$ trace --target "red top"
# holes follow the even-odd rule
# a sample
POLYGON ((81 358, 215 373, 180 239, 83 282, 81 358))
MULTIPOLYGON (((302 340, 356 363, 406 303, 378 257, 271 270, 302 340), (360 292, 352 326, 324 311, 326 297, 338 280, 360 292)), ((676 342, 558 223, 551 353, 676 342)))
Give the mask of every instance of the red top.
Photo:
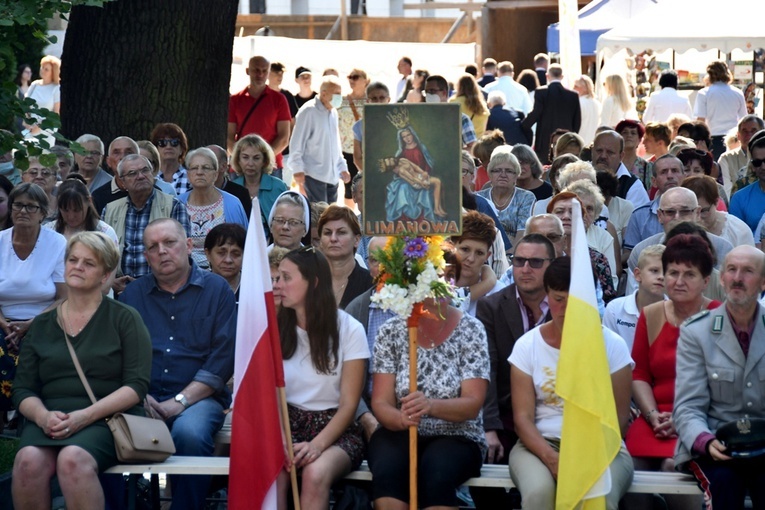
MULTIPOLYGON (((249 134, 259 134, 267 143, 272 144, 278 134, 277 125, 278 121, 291 121, 291 115, 287 101, 283 94, 266 87, 263 92, 264 96, 257 107, 249 117, 245 126, 241 126, 250 110, 256 101, 249 93, 249 87, 230 97, 229 104, 228 123, 236 123, 238 135, 237 139, 249 134)), ((282 168, 282 156, 279 152, 276 156, 276 168, 282 168)))
POLYGON ((474 187, 475 191, 480 191, 486 183, 490 181, 488 174, 486 170, 483 165, 482 165, 477 168, 474 183, 474 187))
MULTIPOLYGON (((676 354, 679 335, 679 328, 666 321, 662 327, 657 337, 650 346, 645 316, 642 312, 636 327, 632 355, 635 366, 632 373, 634 381, 643 381, 651 385, 659 412, 671 412, 673 408, 676 372, 676 354)), ((673 456, 676 439, 656 439, 649 424, 641 417, 632 424, 627 434, 627 448, 633 456, 643 456, 669 458, 673 456)), ((721 302, 714 300, 708 304, 707 309, 711 310, 720 306, 721 302)))

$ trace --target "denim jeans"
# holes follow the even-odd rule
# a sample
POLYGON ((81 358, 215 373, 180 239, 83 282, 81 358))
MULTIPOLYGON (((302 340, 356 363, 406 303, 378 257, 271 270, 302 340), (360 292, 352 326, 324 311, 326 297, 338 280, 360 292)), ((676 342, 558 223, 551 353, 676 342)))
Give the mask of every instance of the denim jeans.
MULTIPOLYGON (((176 449, 176 455, 185 456, 211 456, 214 449, 214 436, 220 429, 224 421, 225 416, 222 405, 211 396, 196 403, 168 422, 176 449)), ((171 486, 173 508, 190 510, 203 509, 212 477, 208 475, 201 476, 187 475, 169 475, 171 486)))

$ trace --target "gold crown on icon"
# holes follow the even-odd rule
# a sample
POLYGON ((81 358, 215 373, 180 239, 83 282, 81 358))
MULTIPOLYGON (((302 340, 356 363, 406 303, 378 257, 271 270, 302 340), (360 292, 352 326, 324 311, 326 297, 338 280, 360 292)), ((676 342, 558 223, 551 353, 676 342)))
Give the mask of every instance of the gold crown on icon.
POLYGON ((409 114, 408 109, 402 108, 394 108, 392 111, 387 113, 386 115, 389 121, 398 129, 402 129, 409 125, 409 114))

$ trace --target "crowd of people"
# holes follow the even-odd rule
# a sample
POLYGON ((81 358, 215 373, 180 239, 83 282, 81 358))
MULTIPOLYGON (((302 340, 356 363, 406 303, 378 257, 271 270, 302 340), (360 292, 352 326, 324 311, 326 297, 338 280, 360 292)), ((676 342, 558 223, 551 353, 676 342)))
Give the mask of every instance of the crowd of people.
MULTIPOLYGON (((694 109, 677 94, 677 73, 665 70, 640 122, 623 76, 606 77, 606 96, 600 104, 589 76, 572 77, 573 91, 564 87, 562 68, 540 53, 516 81, 513 63, 488 59, 459 78, 455 86, 402 58, 397 67, 403 76, 393 92, 358 68, 349 71, 347 96, 336 70, 327 69, 315 93, 309 67, 296 68, 297 96, 281 88, 285 67, 259 55, 248 61, 249 86, 230 97, 227 144, 191 146, 181 125, 160 122, 142 141, 121 135, 107 143, 95 134, 79 134, 80 151, 54 147, 55 158, 33 157, 27 170, 3 166, 0 183, 0 408, 6 421, 16 412, 21 442, 13 472, 13 497, 16 508, 42 508, 50 498, 50 478, 57 475, 67 504, 77 508, 120 508, 120 477, 98 475, 117 461, 105 418, 116 412, 147 413, 168 422, 179 455, 213 455, 215 437, 230 407, 239 288, 249 219, 264 225, 280 332, 294 456, 289 463, 300 471, 302 508, 329 508, 331 485, 367 459, 373 475, 371 495, 377 509, 405 509, 409 498, 407 429, 418 428, 420 507, 453 508, 460 505, 460 484, 480 474, 482 463, 507 464, 525 509, 554 509, 563 409, 554 385, 570 283, 574 208, 581 207, 623 446, 611 465, 606 508, 646 508, 646 501, 627 493, 635 470, 687 470, 697 477, 703 496, 666 496, 670 508, 742 508, 747 492, 755 508, 765 507, 765 462, 715 435, 729 421, 752 424, 765 417, 762 357, 765 353, 765 254, 761 251, 765 210, 765 122, 740 107, 744 101, 723 61, 709 63, 710 85, 699 92, 694 109), (417 391, 409 392, 408 323, 374 302, 385 238, 362 233, 363 195, 381 191, 363 188, 364 104, 392 101, 460 104, 463 230, 444 243, 445 258, 453 265, 454 300, 425 300, 426 316, 418 323, 417 391), (90 403, 62 338, 70 339, 99 401, 90 403), (738 145, 724 152, 721 142, 732 128, 738 145)), ((211 477, 170 476, 174 509, 203 508, 211 477)), ((24 67, 19 90, 34 98, 47 88, 45 107, 58 112, 58 60, 44 58, 42 82, 31 83, 24 67)), ((399 158, 429 176, 433 161, 410 127, 398 131, 399 158)), ((503 490, 473 488, 475 508, 512 508, 512 497, 503 490)), ((285 508, 290 480, 286 470, 279 479, 280 508, 285 508)), ((34 118, 21 126, 34 133, 34 118)))

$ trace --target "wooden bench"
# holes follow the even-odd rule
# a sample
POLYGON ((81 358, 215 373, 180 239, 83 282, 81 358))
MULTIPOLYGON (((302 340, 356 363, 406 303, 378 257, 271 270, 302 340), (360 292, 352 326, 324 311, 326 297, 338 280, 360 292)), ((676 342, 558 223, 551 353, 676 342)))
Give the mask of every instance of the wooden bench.
MULTIPOLYGON (((130 474, 129 508, 135 508, 135 491, 138 478, 149 473, 154 480, 152 486, 155 508, 159 508, 157 475, 161 473, 173 475, 229 475, 229 457, 195 457, 173 456, 163 463, 120 465, 107 469, 107 473, 130 474)), ((636 471, 628 493, 661 494, 683 494, 692 495, 700 493, 695 479, 690 474, 644 471, 636 471)), ((481 476, 469 479, 464 485, 474 487, 496 487, 509 489, 514 487, 506 465, 484 465, 481 470, 481 476)), ((345 477, 349 480, 372 482, 372 475, 365 461, 358 469, 345 477)))

